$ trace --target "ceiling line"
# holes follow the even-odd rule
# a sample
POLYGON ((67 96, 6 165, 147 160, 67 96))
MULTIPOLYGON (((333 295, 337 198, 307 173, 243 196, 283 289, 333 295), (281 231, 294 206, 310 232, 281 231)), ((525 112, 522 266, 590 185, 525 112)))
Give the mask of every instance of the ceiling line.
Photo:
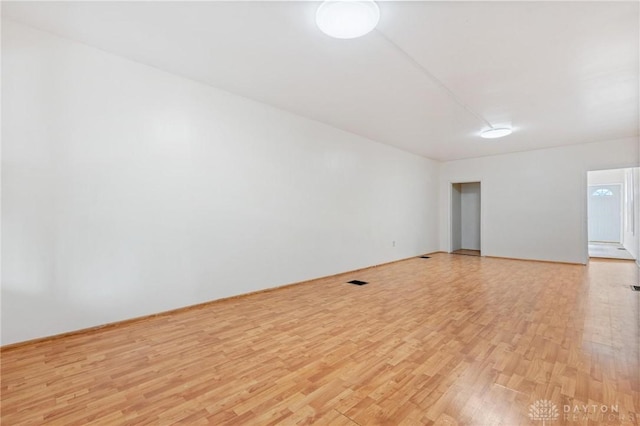
POLYGON ((460 98, 448 87, 425 67, 421 64, 402 48, 379 29, 375 29, 376 32, 407 59, 417 68, 421 71, 438 86, 444 91, 459 105, 479 120, 484 122, 492 129, 495 127, 484 117, 473 109, 460 98))

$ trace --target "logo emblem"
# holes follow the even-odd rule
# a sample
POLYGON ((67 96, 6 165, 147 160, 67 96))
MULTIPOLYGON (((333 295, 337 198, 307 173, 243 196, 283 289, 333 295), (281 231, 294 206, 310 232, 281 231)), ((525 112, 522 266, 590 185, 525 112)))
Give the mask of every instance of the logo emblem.
POLYGON ((532 420, 537 421, 542 421, 542 425, 545 426, 547 421, 556 421, 559 417, 559 412, 556 406, 552 401, 546 400, 538 400, 531 404, 529 408, 529 416, 532 420))

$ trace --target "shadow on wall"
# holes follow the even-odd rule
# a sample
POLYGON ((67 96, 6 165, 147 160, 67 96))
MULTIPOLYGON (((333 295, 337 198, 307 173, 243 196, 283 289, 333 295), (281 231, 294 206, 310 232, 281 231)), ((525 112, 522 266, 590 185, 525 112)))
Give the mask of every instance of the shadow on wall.
POLYGON ((63 333, 69 330, 78 329, 77 324, 84 324, 86 328, 106 323, 106 317, 94 311, 79 309, 77 305, 70 304, 56 299, 47 293, 37 294, 20 293, 3 289, 1 305, 2 309, 1 318, 1 345, 5 345, 22 341, 63 333), (53 314, 48 320, 43 319, 43 315, 37 315, 38 312, 49 312, 53 314))

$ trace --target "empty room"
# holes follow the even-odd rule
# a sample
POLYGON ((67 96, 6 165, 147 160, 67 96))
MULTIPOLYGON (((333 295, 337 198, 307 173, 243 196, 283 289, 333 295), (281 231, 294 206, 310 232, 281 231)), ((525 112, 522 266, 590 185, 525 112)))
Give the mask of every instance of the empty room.
POLYGON ((1 5, 1 250, 0 422, 4 425, 193 425, 629 425, 640 425, 640 83, 640 3, 584 1, 265 1, 3 1, 1 5))

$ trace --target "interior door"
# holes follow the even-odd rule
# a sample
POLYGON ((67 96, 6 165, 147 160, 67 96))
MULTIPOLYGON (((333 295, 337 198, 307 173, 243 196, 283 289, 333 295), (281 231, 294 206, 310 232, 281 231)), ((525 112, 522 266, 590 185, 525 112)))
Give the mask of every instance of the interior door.
POLYGON ((621 185, 593 185, 588 187, 588 223, 589 241, 606 242, 620 243, 621 239, 621 185))

